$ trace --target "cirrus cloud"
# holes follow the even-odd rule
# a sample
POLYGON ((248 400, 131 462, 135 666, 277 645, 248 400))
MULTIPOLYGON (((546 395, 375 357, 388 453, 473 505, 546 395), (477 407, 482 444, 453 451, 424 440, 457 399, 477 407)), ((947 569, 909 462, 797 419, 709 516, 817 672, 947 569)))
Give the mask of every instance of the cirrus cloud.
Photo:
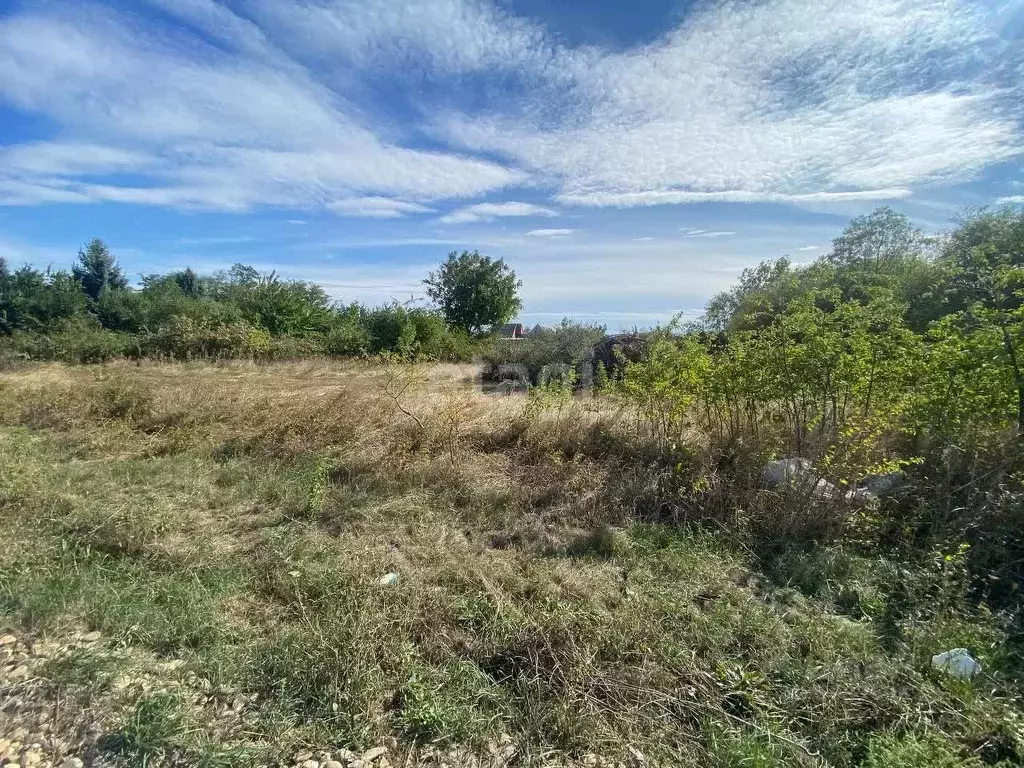
POLYGON ((439 218, 439 222, 445 224, 455 224, 485 222, 492 221, 497 218, 510 217, 554 217, 558 215, 557 211, 547 207, 523 202, 512 202, 498 203, 482 203, 469 206, 453 211, 439 218))
MULTIPOLYGON (((608 207, 761 202, 805 206, 907 198, 919 187, 971 179, 993 164, 1017 159, 1023 150, 1019 74, 1024 54, 999 35, 998 12, 971 0, 764 0, 753 4, 729 0, 698 4, 654 42, 614 49, 567 45, 542 25, 488 0, 181 0, 147 0, 131 9, 98 1, 29 7, 0 18, 0 100, 18 112, 42 116, 58 128, 52 136, 0 148, 0 203, 105 202, 243 210, 262 205, 314 209, 357 198, 379 202, 334 206, 342 214, 394 219, 432 201, 474 199, 508 188, 539 190, 561 206, 608 207), (137 11, 147 5, 176 20, 173 24, 137 11)), ((483 203, 461 207, 439 218, 445 224, 482 222, 513 215, 553 215, 552 209, 530 203, 483 203), (514 213, 514 206, 530 206, 550 212, 514 213)))

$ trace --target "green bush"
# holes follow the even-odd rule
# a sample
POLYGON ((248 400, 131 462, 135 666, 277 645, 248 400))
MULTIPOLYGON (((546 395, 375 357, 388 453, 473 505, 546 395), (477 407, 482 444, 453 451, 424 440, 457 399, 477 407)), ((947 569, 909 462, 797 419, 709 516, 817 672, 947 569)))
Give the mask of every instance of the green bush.
POLYGON ((0 346, 6 349, 10 355, 32 360, 57 361, 72 363, 99 363, 118 358, 135 356, 138 352, 137 340, 132 335, 106 330, 84 318, 70 321, 62 325, 58 331, 51 333, 39 333, 16 331, 0 341, 0 346))
POLYGON ((868 756, 864 763, 865 768, 980 768, 983 764, 980 760, 962 755, 955 751, 948 742, 937 736, 909 736, 897 737, 890 734, 872 739, 869 746, 868 756))
POLYGON ((140 336, 140 348, 143 355, 154 357, 165 357, 178 360, 215 358, 258 357, 267 355, 270 351, 271 335, 263 329, 251 326, 243 321, 229 324, 214 325, 188 317, 174 316, 163 326, 154 332, 140 336))
POLYGON ((493 378, 499 377, 502 366, 520 366, 528 373, 531 384, 540 384, 541 375, 545 368, 560 370, 567 368, 575 369, 592 360, 594 345, 605 336, 605 327, 575 323, 565 318, 558 328, 547 329, 523 339, 495 339, 483 355, 488 375, 493 378))

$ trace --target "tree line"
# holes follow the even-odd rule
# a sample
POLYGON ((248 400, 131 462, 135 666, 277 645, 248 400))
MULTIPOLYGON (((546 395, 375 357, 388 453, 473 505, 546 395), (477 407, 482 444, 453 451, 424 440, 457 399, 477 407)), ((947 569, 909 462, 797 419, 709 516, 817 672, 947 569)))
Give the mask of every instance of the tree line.
POLYGON ((453 253, 423 281, 432 306, 411 306, 395 302, 373 308, 356 303, 337 303, 316 283, 288 279, 241 264, 212 275, 199 275, 192 268, 144 276, 135 289, 103 240, 94 239, 81 249, 71 270, 41 270, 27 265, 13 270, 0 258, 0 345, 10 353, 37 359, 96 362, 116 357, 146 356, 171 358, 288 357, 316 354, 351 356, 386 353, 413 358, 452 360, 471 358, 487 329, 508 321, 520 308, 516 275, 503 261, 472 252, 453 253))
POLYGON ((886 207, 854 219, 825 255, 803 266, 783 258, 745 270, 735 286, 712 299, 702 320, 682 334, 677 327, 655 333, 645 363, 628 368, 624 384, 667 435, 683 426, 697 408, 707 430, 734 432, 762 429, 770 421, 785 421, 796 454, 834 443, 849 446, 851 433, 881 434, 897 426, 916 436, 947 442, 981 430, 1024 429, 1024 211, 1012 208, 967 211, 949 233, 926 238, 907 218, 886 207))

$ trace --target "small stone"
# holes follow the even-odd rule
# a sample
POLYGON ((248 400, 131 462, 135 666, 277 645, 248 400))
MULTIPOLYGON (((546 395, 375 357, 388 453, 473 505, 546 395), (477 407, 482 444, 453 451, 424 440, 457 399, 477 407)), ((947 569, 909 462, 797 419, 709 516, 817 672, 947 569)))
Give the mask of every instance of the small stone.
POLYGON ((76 757, 70 757, 61 764, 60 768, 84 768, 84 763, 80 758, 76 757))
POLYGON ((10 681, 18 681, 27 679, 29 676, 29 670, 28 666, 23 664, 16 667, 9 672, 7 676, 10 681))
POLYGON ((89 643, 97 642, 102 636, 99 631, 92 631, 81 636, 82 642, 89 643))
POLYGON ((378 747, 369 750, 362 755, 361 759, 365 762, 370 763, 379 758, 387 754, 389 748, 385 747, 378 747))
POLYGON ((341 762, 332 759, 323 763, 322 768, 345 768, 345 765, 341 762))
POLYGON ((344 764, 349 763, 359 758, 358 755, 350 750, 344 748, 335 751, 334 756, 335 760, 344 764))
POLYGON ((308 759, 301 764, 302 768, 320 768, 320 763, 317 761, 312 759, 308 759))
POLYGON ((646 758, 644 754, 638 749, 629 744, 628 749, 631 754, 636 761, 641 764, 646 762, 646 758))
POLYGON ((17 637, 11 634, 7 634, 0 637, 0 646, 11 645, 17 643, 17 637))

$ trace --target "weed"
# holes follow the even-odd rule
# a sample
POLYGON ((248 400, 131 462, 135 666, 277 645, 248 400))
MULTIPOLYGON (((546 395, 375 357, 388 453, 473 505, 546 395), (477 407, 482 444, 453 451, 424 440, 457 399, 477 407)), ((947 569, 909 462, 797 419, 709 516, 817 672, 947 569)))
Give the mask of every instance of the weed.
MULTIPOLYGON (((758 490, 755 475, 774 438, 767 429, 741 443, 691 430, 681 422, 653 437, 619 395, 579 398, 566 387, 526 397, 490 397, 453 386, 435 392, 419 384, 430 369, 396 362, 390 375, 372 366, 308 363, 109 366, 99 383, 92 369, 29 365, 0 372, 7 409, 0 430, 0 611, 5 622, 37 635, 84 624, 128 656, 187 664, 187 673, 154 672, 146 696, 114 686, 130 665, 85 651, 46 664, 53 690, 87 697, 90 708, 126 713, 107 742, 128 764, 220 765, 291 762, 298 750, 391 746, 399 762, 431 746, 484 760, 496 744, 507 744, 523 765, 577 763, 586 755, 632 763, 635 749, 652 765, 936 765, 1020 759, 1019 710, 1020 658, 1011 615, 987 604, 976 574, 1016 545, 995 535, 1015 515, 1015 496, 986 493, 994 517, 957 536, 928 536, 921 510, 898 498, 862 514, 758 490), (928 666, 931 654, 965 646, 984 664, 983 678, 970 683, 949 680, 928 666), (102 389, 113 381, 110 409, 102 389)), ((947 494, 971 505, 973 497, 953 484, 947 494)), ((929 461, 907 472, 938 471, 929 461)), ((962 472, 951 461, 941 478, 962 472)))

